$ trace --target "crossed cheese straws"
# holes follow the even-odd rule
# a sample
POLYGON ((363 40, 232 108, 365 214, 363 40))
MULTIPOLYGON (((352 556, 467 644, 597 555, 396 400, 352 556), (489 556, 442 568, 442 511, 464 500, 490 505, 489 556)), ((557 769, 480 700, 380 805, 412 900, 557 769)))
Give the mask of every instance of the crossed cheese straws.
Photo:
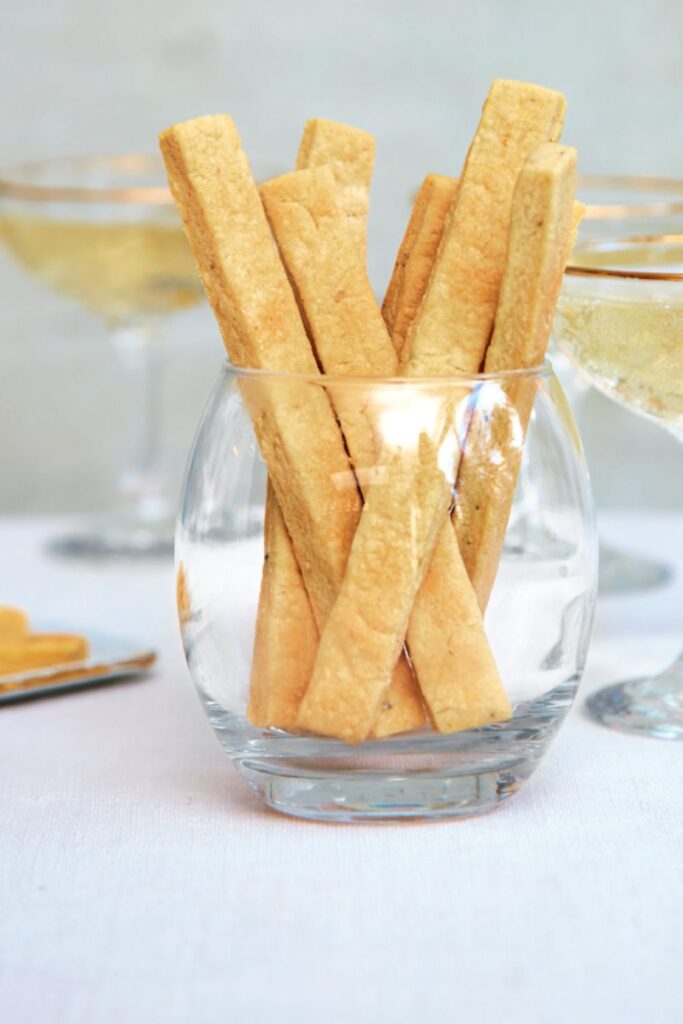
MULTIPOLYGON (((418 195, 381 311, 365 274, 366 224, 375 141, 363 131, 319 119, 307 123, 294 171, 256 187, 232 120, 224 115, 200 118, 170 127, 159 137, 170 183, 231 361, 234 365, 315 377, 321 370, 331 377, 436 377, 534 367, 543 361, 563 272, 582 212, 574 200, 576 151, 558 144, 566 105, 560 93, 532 85, 498 80, 492 86, 459 180, 428 174, 418 195)), ((251 384, 242 391, 268 471, 264 566, 255 637, 249 718, 255 725, 334 736, 353 743, 423 727, 449 732, 506 720, 512 713, 484 630, 483 615, 497 569, 521 457, 521 446, 513 435, 528 426, 534 395, 534 382, 523 378, 506 386, 507 403, 485 419, 474 412, 459 465, 455 514, 449 514, 452 497, 432 440, 424 432, 412 447, 384 454, 368 413, 358 401, 293 378, 286 387, 251 384), (505 457, 494 473, 486 456, 492 439, 505 457), (351 474, 353 486, 334 485, 351 474)))

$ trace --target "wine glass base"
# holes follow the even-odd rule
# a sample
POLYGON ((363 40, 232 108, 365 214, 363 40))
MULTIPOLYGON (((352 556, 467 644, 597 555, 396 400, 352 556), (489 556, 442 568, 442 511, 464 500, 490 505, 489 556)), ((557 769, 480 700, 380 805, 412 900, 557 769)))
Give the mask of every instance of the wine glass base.
POLYGON ((633 592, 662 586, 671 580, 674 571, 666 563, 643 557, 621 549, 601 541, 599 559, 599 593, 605 595, 612 595, 633 592))
POLYGON ((171 558, 174 550, 174 534, 172 524, 167 531, 148 530, 143 527, 134 529, 119 529, 106 528, 74 533, 54 538, 48 542, 47 549, 51 554, 70 559, 162 558, 171 558))
POLYGON ((613 684, 602 689, 587 699, 586 706, 591 716, 604 726, 661 739, 683 740, 683 687, 677 681, 664 682, 660 676, 613 684))
MULTIPOLYGON (((96 560, 149 558, 168 559, 173 557, 175 542, 175 518, 168 505, 164 509, 152 509, 148 515, 121 512, 84 524, 83 529, 53 538, 47 543, 47 550, 51 554, 70 559, 91 559, 96 560)), ((239 518, 230 511, 226 512, 226 535, 242 539, 263 534, 264 519, 262 507, 250 504, 239 518)))

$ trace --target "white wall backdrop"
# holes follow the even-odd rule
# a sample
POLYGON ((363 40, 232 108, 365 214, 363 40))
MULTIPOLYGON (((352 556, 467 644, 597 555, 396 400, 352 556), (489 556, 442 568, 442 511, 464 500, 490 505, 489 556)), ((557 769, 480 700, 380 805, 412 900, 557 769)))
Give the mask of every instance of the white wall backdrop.
MULTIPOLYGON (((378 158, 370 226, 370 270, 377 292, 383 291, 408 212, 410 194, 427 170, 457 173, 492 77, 529 79, 564 90, 570 103, 564 138, 578 147, 583 170, 683 175, 681 128, 683 73, 683 4, 678 0, 576 0, 572 4, 538 0, 480 0, 476 3, 433 0, 348 0, 344 3, 211 0, 116 0, 115 4, 88 0, 4 0, 0 44, 1 162, 58 155, 154 149, 157 130, 173 121, 221 109, 233 114, 255 168, 286 169, 291 165, 304 119, 315 114, 358 124, 377 135, 378 158)), ((30 281, 4 257, 0 257, 0 511, 94 508, 107 498, 120 454, 120 434, 130 409, 115 362, 96 320, 30 281)), ((683 458, 664 434, 592 396, 585 423, 585 437, 600 503, 673 505, 683 503, 683 458)), ((166 396, 171 415, 167 442, 174 458, 181 460, 221 357, 221 348, 206 310, 177 317, 172 332, 166 396)))

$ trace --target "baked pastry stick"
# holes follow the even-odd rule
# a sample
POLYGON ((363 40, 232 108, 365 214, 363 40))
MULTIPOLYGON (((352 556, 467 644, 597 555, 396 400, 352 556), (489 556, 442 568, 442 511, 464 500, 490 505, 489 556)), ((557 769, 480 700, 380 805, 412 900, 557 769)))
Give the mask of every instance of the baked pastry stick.
POLYGON ((559 140, 566 106, 562 94, 527 83, 498 80, 492 84, 473 140, 469 150, 431 274, 418 312, 407 334, 404 362, 406 375, 421 376, 479 372, 492 329, 505 262, 512 197, 517 177, 529 153, 540 143, 559 140))
MULTIPOLYGON (((442 526, 436 551, 413 606, 408 629, 408 637, 411 654, 416 663, 421 663, 432 655, 432 670, 430 682, 432 717, 443 731, 468 728, 509 717, 511 710, 500 683, 495 681, 490 660, 482 646, 465 642, 468 636, 477 636, 481 626, 481 618, 449 519, 442 526), (445 652, 437 661, 433 656, 437 650, 445 652), (447 616, 442 615, 444 607, 453 611, 447 616), (453 593, 459 594, 459 602, 453 599, 453 593)), ((428 176, 418 194, 383 308, 384 315, 389 324, 397 323, 403 315, 403 338, 393 339, 399 352, 422 299, 443 232, 448 211, 447 200, 452 204, 457 186, 456 180, 437 176, 428 176), (417 257, 413 259, 413 246, 417 251, 417 257)))
MULTIPOLYGON (((366 735, 400 652, 413 599, 427 566, 440 524, 447 519, 449 497, 443 474, 435 469, 439 436, 431 438, 433 466, 429 467, 425 437, 420 461, 407 449, 402 464, 389 455, 391 474, 380 455, 381 439, 377 431, 376 384, 356 381, 351 392, 330 385, 330 392, 362 490, 368 494, 381 490, 362 514, 386 538, 373 544, 370 530, 354 550, 363 567, 355 569, 340 606, 383 605, 385 637, 380 644, 375 630, 360 631, 358 615, 337 613, 334 629, 335 641, 319 651, 313 678, 298 716, 301 727, 356 742, 366 735), (414 515, 414 530, 387 528, 387 509, 393 507, 397 524, 414 515), (366 664, 359 678, 375 680, 372 686, 355 685, 349 661, 366 664), (416 508, 416 494, 421 491, 424 508, 416 508), (370 557, 380 560, 373 570, 370 557)), ((265 208, 323 369, 331 376, 349 374, 359 377, 396 376, 398 360, 358 255, 328 167, 281 176, 260 186, 265 208)), ((423 596, 421 590, 412 611, 419 606, 420 637, 414 636, 413 619, 407 633, 411 656, 428 709, 440 728, 454 728, 509 717, 509 707, 487 642, 477 605, 450 524, 444 541, 432 560, 441 566, 423 596), (478 676, 475 700, 457 690, 452 661, 478 676), (453 629, 444 628, 444 607, 452 610, 453 629)), ((443 415, 451 400, 433 396, 427 418, 443 415)), ((411 390, 406 388, 406 416, 411 417, 411 390)))
MULTIPOLYGON (((257 618, 248 715, 253 724, 291 729, 295 727, 299 704, 310 679, 318 645, 319 634, 289 536, 269 482, 266 504, 264 565, 257 618)), ((307 122, 297 160, 298 167, 309 162, 312 167, 325 167, 325 174, 334 178, 334 195, 343 219, 343 229, 352 242, 356 256, 362 260, 364 277, 367 215, 370 185, 374 161, 374 138, 366 132, 341 124, 317 119, 307 122)), ((378 738, 419 727, 424 723, 425 715, 420 694, 408 663, 403 658, 383 702, 372 732, 378 738)))
POLYGON ((16 640, 27 636, 29 631, 29 622, 28 617, 23 610, 12 606, 8 606, 0 605, 0 641, 11 640, 16 640))
MULTIPOLYGON (((562 94, 533 85, 501 80, 492 84, 456 190, 429 280, 415 319, 407 331, 402 370, 407 375, 476 373, 481 369, 492 329, 506 258, 508 232, 514 187, 524 161, 540 142, 555 141, 560 135, 566 105, 562 94)), ((420 654, 413 648, 429 635, 424 623, 420 624, 416 616, 420 609, 416 604, 409 633, 409 644, 413 658, 420 654)), ((439 563, 433 562, 421 589, 433 588, 438 595, 448 583, 437 573, 439 563)), ((444 718, 455 728, 467 727, 457 722, 473 722, 447 701, 450 711, 444 718)), ((456 691, 450 683, 454 666, 444 663, 442 689, 453 701, 456 691)), ((476 707, 475 673, 467 673, 461 695, 467 692, 476 707)), ((448 618, 452 632, 465 627, 466 621, 456 622, 451 614, 448 618)), ((443 531, 454 530, 454 524, 448 520, 443 531)), ((451 539, 437 542, 447 549, 451 539)), ((461 557, 456 569, 466 569, 461 557)))
MULTIPOLYGON (((504 268, 510 210, 515 181, 522 163, 537 143, 559 137, 566 105, 561 94, 523 83, 496 81, 492 85, 446 220, 431 272, 413 321, 407 328, 402 370, 406 375, 473 373, 480 369, 493 324, 493 319, 504 268)), ((449 519, 445 521, 435 549, 443 555, 433 559, 413 607, 408 629, 408 644, 415 664, 436 640, 434 618, 423 614, 429 606, 450 610, 438 626, 453 654, 463 635, 476 637, 481 617, 473 589, 465 589, 466 569, 449 519), (468 598, 455 615, 446 595, 454 587, 468 598)), ((497 690, 490 666, 476 643, 458 657, 444 658, 430 711, 437 727, 444 731, 467 728, 508 717, 512 711, 501 687, 497 690)))
POLYGON ((316 118, 306 122, 296 161, 296 170, 325 166, 331 169, 347 219, 349 231, 359 247, 362 261, 365 266, 367 251, 367 220, 369 208, 369 192, 375 161, 375 140, 371 134, 360 129, 324 119, 316 118))
MULTIPOLYGON (((408 376, 448 375, 457 371, 478 372, 490 335, 504 267, 510 209, 516 177, 530 151, 540 142, 559 138, 566 104, 561 94, 530 85, 501 81, 493 84, 468 156, 425 293, 407 335, 403 370, 408 376)), ((450 521, 445 519, 434 550, 451 553, 448 561, 435 558, 417 595, 408 627, 408 644, 432 721, 441 731, 452 731, 510 717, 510 710, 483 629, 475 595, 467 577, 450 521), (454 645, 470 640, 470 650, 441 661, 437 686, 427 688, 419 660, 428 651, 424 641, 444 636, 454 645), (464 606, 462 615, 443 601, 444 590, 455 581, 464 606), (420 621, 422 594, 441 610, 442 621, 420 621), (442 627, 444 607, 450 611, 451 630, 442 627), (439 571, 447 563, 450 572, 439 571)), ((316 711, 330 704, 317 691, 332 677, 325 663, 328 647, 323 634, 312 680, 299 712, 301 725, 323 731, 325 715, 316 711)), ((368 568, 366 550, 382 553, 378 535, 386 528, 381 514, 374 515, 375 502, 367 501, 361 519, 363 528, 359 545, 352 548, 346 575, 357 579, 355 558, 360 560, 371 580, 378 576, 368 568)), ((402 574, 398 593, 386 587, 381 599, 396 612, 392 621, 397 629, 402 614, 401 600, 411 595, 402 574)), ((335 626, 343 631, 344 617, 334 615, 335 626)), ((337 639, 328 656, 345 646, 337 639)), ((424 563, 420 557, 411 563, 414 571, 424 563)), ((348 730, 359 729, 355 721, 347 722, 348 730)), ((352 640, 349 624, 347 642, 352 640)))
MULTIPOLYGON (((262 184, 260 191, 263 203, 321 366, 326 375, 366 377, 396 375, 397 360, 368 280, 353 221, 342 192, 337 187, 329 165, 290 173, 262 184)), ((327 385, 361 489, 378 460, 378 446, 372 412, 374 385, 354 384, 350 390, 333 384, 327 385)), ((383 699, 371 707, 363 740, 371 730, 377 738, 425 724, 423 701, 406 657, 399 657, 403 636, 397 654, 390 666, 383 687, 392 682, 383 699)), ((340 688, 336 699, 341 708, 346 698, 340 688)))
MULTIPOLYGON (((235 365, 316 376, 318 369, 297 305, 277 251, 233 121, 223 114, 174 125, 159 136, 172 193, 183 218, 205 288, 231 359, 235 365)), ((325 622, 340 586, 362 504, 332 407, 322 388, 304 381, 262 386, 255 378, 241 382, 241 388, 319 628, 325 622)))
POLYGON ((407 333, 414 319, 425 291, 443 233, 447 217, 457 190, 457 179, 437 174, 427 174, 417 194, 406 230, 398 252, 395 264, 382 307, 382 313, 400 362, 402 361, 407 333))
POLYGON ((366 501, 352 547, 347 569, 339 595, 323 631, 312 677, 299 711, 300 727, 355 743, 365 739, 387 687, 388 678, 401 653, 410 609, 432 554, 439 527, 448 510, 451 492, 437 461, 437 452, 431 438, 423 434, 413 449, 395 451, 379 468, 378 476, 366 490, 366 501), (391 600, 385 598, 386 580, 390 580, 391 600))
MULTIPOLYGON (((572 148, 547 143, 534 150, 520 172, 513 199, 506 266, 496 314, 494 332, 486 353, 485 372, 490 373, 539 366, 544 360, 564 269, 572 248, 583 207, 574 203, 577 153, 572 148)), ((497 391, 495 402, 487 402, 487 388, 481 392, 486 407, 474 410, 459 471, 454 518, 461 551, 482 610, 486 607, 498 567, 536 389, 534 380, 512 380, 503 386, 505 401, 497 391)))
MULTIPOLYGON (((318 368, 290 286, 284 271, 234 124, 226 115, 215 115, 175 125, 161 134, 160 143, 172 192, 181 213, 207 294, 231 359, 238 366, 314 376, 318 376, 318 368)), ((362 504, 333 411, 321 387, 301 381, 287 382, 278 387, 261 386, 257 377, 240 384, 314 608, 323 622, 335 600, 362 504)))
MULTIPOLYGON (((398 360, 372 290, 343 199, 339 196, 330 166, 322 166, 289 173, 266 182, 260 188, 261 198, 322 370, 327 376, 371 378, 397 375, 398 360)), ((373 412, 375 383, 359 381, 350 387, 329 385, 330 398, 337 414, 361 489, 369 471, 376 463, 379 448, 373 412)))
POLYGON ((270 480, 267 485, 264 528, 264 558, 255 632, 247 716, 250 722, 260 728, 275 727, 292 731, 296 726, 299 706, 309 682, 318 647, 319 631, 289 535, 270 480))
POLYGON ((88 656, 89 646, 87 639, 77 634, 43 633, 36 633, 14 639, 3 639, 0 643, 0 675, 11 674, 83 660, 88 656))

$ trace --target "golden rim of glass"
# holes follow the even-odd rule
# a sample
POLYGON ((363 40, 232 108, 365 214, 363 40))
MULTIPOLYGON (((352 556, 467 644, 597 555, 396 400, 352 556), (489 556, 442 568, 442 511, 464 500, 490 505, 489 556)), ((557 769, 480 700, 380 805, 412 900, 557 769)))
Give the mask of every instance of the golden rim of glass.
POLYGON ((389 386, 436 387, 464 385, 479 385, 486 382, 511 383, 522 380, 534 380, 550 377, 553 372, 552 363, 546 358, 543 363, 533 367, 478 373, 455 372, 449 375, 425 376, 376 376, 344 375, 317 373, 302 373, 236 366, 228 359, 224 359, 222 366, 224 376, 255 381, 303 383, 326 387, 330 385, 373 387, 389 386))
POLYGON ((64 173, 100 171, 122 177, 149 174, 163 175, 163 163, 160 156, 149 154, 121 154, 112 156, 70 157, 41 161, 26 161, 12 167, 0 168, 0 199, 6 198, 32 202, 105 203, 117 203, 135 205, 171 205, 173 201, 170 191, 166 185, 148 185, 104 186, 47 184, 32 182, 31 178, 50 171, 56 175, 64 173))
MULTIPOLYGON (((630 270, 626 269, 605 267, 589 267, 570 264, 565 269, 566 275, 614 279, 632 279, 650 281, 683 281, 683 273, 679 272, 630 270)), ((683 234, 663 234, 657 235, 632 236, 616 239, 597 239, 586 242, 584 247, 588 250, 595 250, 602 246, 609 246, 617 251, 619 247, 628 247, 634 245, 674 245, 683 246, 683 234)))
MULTIPOLYGON (((26 161, 9 168, 0 168, 0 198, 32 202, 102 203, 167 206, 174 204, 167 185, 79 186, 35 183, 29 179, 47 171, 99 171, 126 176, 163 172, 163 163, 160 156, 150 154, 124 154, 58 158, 40 161, 26 161)), ((587 203, 583 220, 626 220, 638 217, 659 217, 683 214, 683 179, 648 176, 602 175, 581 175, 578 179, 578 189, 617 190, 666 193, 668 198, 664 200, 618 203, 587 203)), ((683 280, 682 273, 583 267, 569 264, 565 272, 569 275, 578 276, 651 280, 683 280)), ((682 235, 649 235, 591 242, 591 245, 622 243, 683 243, 682 235)))
MULTIPOLYGON (((128 175, 162 171, 163 165, 161 157, 155 154, 128 153, 124 154, 57 158, 39 161, 26 161, 10 167, 0 168, 0 196, 32 201, 103 202, 172 204, 172 197, 167 185, 106 187, 31 183, 25 178, 49 170, 102 170, 128 175)), ((585 174, 578 177, 578 189, 608 190, 612 189, 666 193, 669 197, 665 200, 618 203, 588 203, 584 216, 585 220, 605 220, 639 216, 663 216, 672 214, 683 214, 683 180, 650 176, 598 175, 585 174)))
POLYGON ((643 200, 617 203, 613 202, 586 204, 583 220, 621 220, 639 217, 657 217, 683 213, 683 179, 648 176, 606 175, 583 174, 577 177, 577 189, 614 190, 640 192, 659 192, 667 194, 667 199, 643 200))

